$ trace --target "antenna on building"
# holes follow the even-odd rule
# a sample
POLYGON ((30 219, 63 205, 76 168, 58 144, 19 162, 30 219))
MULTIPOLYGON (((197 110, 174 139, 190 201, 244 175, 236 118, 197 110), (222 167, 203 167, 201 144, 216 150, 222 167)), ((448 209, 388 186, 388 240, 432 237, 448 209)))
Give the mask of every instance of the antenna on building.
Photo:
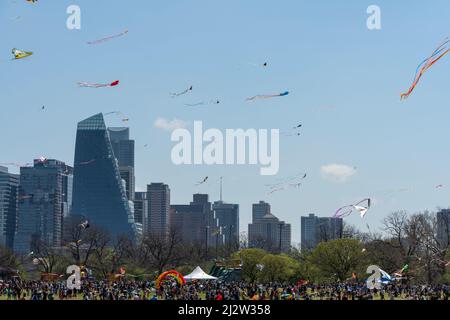
POLYGON ((223 177, 220 177, 220 202, 224 201, 223 200, 223 177))

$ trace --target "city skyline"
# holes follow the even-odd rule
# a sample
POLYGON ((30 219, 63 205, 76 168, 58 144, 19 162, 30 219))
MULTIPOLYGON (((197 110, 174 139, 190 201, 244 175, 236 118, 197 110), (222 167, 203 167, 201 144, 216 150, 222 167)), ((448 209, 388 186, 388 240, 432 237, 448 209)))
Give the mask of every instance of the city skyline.
MULTIPOLYGON (((119 110, 127 116, 136 150, 136 191, 145 191, 148 183, 162 181, 172 188, 172 203, 188 203, 194 193, 208 193, 212 200, 219 199, 219 178, 224 176, 224 201, 240 204, 240 229, 245 231, 251 220, 252 204, 262 200, 270 203, 279 218, 292 224, 292 243, 300 243, 300 217, 313 213, 322 217, 331 217, 337 208, 370 197, 374 202, 364 220, 355 215, 344 220, 364 230, 367 223, 376 231, 385 215, 396 210, 419 211, 450 207, 449 188, 435 189, 437 185, 450 185, 449 154, 444 145, 445 137, 450 134, 447 122, 448 108, 440 101, 447 101, 448 60, 442 59, 439 66, 425 75, 421 84, 407 101, 399 102, 399 95, 408 85, 416 66, 445 37, 450 23, 446 16, 450 6, 449 2, 436 0, 431 8, 425 4, 377 1, 382 11, 382 30, 370 31, 366 26, 368 1, 349 1, 344 11, 338 3, 287 1, 282 7, 269 1, 252 2, 230 1, 225 4, 213 4, 203 1, 197 7, 183 1, 163 2, 136 1, 135 6, 110 2, 106 5, 80 0, 78 4, 82 11, 82 29, 69 31, 65 28, 67 0, 52 4, 40 1, 36 6, 0 2, 0 19, 5 21, 21 14, 21 20, 5 24, 3 41, 0 45, 2 73, 0 86, 5 94, 0 95, 0 106, 7 119, 0 129, 2 137, 0 163, 26 163, 43 156, 73 165, 76 122, 96 113, 119 110), (301 122, 303 126, 302 137, 282 137, 280 171, 276 177, 261 177, 256 166, 174 166, 170 160, 170 133, 154 123, 159 118, 183 121, 188 128, 195 120, 203 120, 208 128, 276 128, 287 130, 301 122), (265 184, 305 171, 309 175, 300 188, 287 190, 268 196, 265 184), (322 176, 321 166, 343 164, 355 168, 355 174, 344 181, 329 180, 322 176), (121 83, 117 88, 93 90, 76 88, 76 81, 107 81, 120 78, 121 83), (246 103, 245 99, 256 94, 278 92, 289 90, 291 94, 284 99, 246 103), (130 29, 127 36, 92 48, 84 42, 126 29, 130 29), (14 46, 35 52, 28 60, 10 62, 6 57, 14 46), (186 108, 183 104, 218 98, 220 105, 209 105, 199 108, 186 108), (171 98, 170 93, 194 85, 194 91, 185 97, 171 98), (208 184, 196 185, 205 175, 210 177, 208 184), (252 65, 268 61, 268 68, 262 69, 252 65), (412 21, 423 21, 425 27, 412 21), (36 37, 37 32, 49 37, 36 37)), ((122 117, 107 115, 108 127, 123 127, 122 117)), ((17 168, 9 167, 10 173, 19 173, 17 168)))

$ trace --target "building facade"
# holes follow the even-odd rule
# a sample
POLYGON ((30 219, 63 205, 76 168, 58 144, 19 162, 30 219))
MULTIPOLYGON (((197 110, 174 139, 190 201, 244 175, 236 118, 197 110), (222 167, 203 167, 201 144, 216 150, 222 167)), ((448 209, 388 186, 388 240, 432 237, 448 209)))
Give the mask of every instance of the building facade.
POLYGON ((211 240, 211 228, 214 224, 212 217, 212 205, 209 201, 209 196, 206 194, 193 194, 193 201, 188 205, 172 205, 170 215, 171 229, 180 233, 184 242, 205 246, 211 246, 214 244, 211 240))
POLYGON ((14 237, 17 230, 18 199, 19 179, 19 175, 9 173, 8 168, 0 166, 0 246, 5 246, 13 250, 14 237))
POLYGON ((258 220, 271 213, 271 208, 270 204, 263 201, 259 201, 261 202, 252 205, 252 222, 256 222, 258 220))
POLYGON ((261 202, 252 205, 252 215, 253 221, 248 227, 248 239, 249 247, 254 248, 259 248, 273 252, 288 252, 291 247, 291 225, 279 220, 275 215, 271 214, 271 209, 270 204, 260 201, 261 202))
POLYGON ((438 212, 437 213, 437 239, 441 248, 448 248, 450 244, 450 209, 443 209, 438 212))
POLYGON ((138 223, 142 224, 144 234, 148 232, 147 228, 148 226, 148 214, 149 216, 148 205, 147 192, 135 192, 134 203, 134 211, 135 221, 138 223))
POLYGON ((90 221, 90 223, 106 230, 114 237, 126 235, 137 241, 141 235, 142 225, 135 222, 134 215, 134 207, 133 202, 129 201, 123 181, 120 174, 118 161, 115 156, 107 129, 102 114, 97 114, 78 123, 77 132, 74 165, 73 202, 72 213, 84 217, 90 221))
POLYGON ((123 127, 110 127, 108 131, 114 155, 118 162, 120 175, 125 182, 126 193, 129 201, 133 201, 135 193, 135 141, 130 139, 130 132, 129 128, 123 127))
POLYGON ((342 238, 343 228, 343 218, 322 217, 318 217, 313 214, 309 214, 309 216, 305 216, 301 217, 301 248, 304 250, 311 250, 315 248, 320 242, 325 242, 336 239, 342 238))
POLYGON ((17 227, 17 234, 14 240, 14 251, 24 253, 31 251, 36 243, 41 242, 53 247, 57 247, 61 246, 63 227, 64 212, 70 208, 70 204, 66 202, 72 197, 67 193, 71 191, 71 186, 67 185, 72 179, 72 175, 73 169, 65 164, 64 162, 52 159, 39 159, 34 161, 33 167, 20 167, 20 178, 17 227))
POLYGON ((163 183, 153 183, 147 186, 147 190, 148 212, 149 212, 147 229, 149 234, 157 236, 162 236, 166 235, 169 231, 170 223, 170 190, 169 186, 163 183))
POLYGON ((222 201, 216 201, 213 205, 213 216, 212 218, 216 225, 213 229, 212 236, 219 245, 232 246, 238 246, 239 242, 239 205, 226 203, 222 201))

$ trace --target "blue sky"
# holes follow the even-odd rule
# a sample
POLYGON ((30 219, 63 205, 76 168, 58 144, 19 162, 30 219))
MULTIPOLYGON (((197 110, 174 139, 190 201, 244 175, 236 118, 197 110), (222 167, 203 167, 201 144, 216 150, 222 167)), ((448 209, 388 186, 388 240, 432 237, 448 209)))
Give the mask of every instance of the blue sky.
MULTIPOLYGON (((241 231, 245 231, 251 218, 251 204, 261 200, 270 201, 274 215, 292 224, 294 242, 299 242, 300 216, 311 213, 329 217, 339 207, 367 197, 374 198, 374 206, 363 221, 356 214, 347 221, 363 229, 368 222, 374 230, 389 212, 400 209, 411 212, 450 206, 450 153, 446 144, 450 133, 449 118, 449 60, 445 57, 429 70, 408 100, 400 102, 399 95, 409 87, 416 67, 448 35, 450 4, 447 0, 419 1, 348 0, 344 1, 193 0, 149 1, 63 0, 39 1, 35 5, 19 0, 2 0, 0 4, 1 39, 0 44, 0 162, 26 163, 42 155, 73 163, 76 123, 96 113, 120 110, 129 118, 132 137, 136 140, 136 168, 137 188, 143 190, 147 183, 163 181, 171 186, 173 204, 189 202, 195 192, 209 193, 213 201, 219 198, 219 177, 224 176, 224 201, 240 204, 241 231), (258 166, 174 166, 170 159, 171 147, 170 134, 153 126, 158 117, 188 121, 203 120, 205 128, 253 128, 286 130, 299 123, 303 123, 303 135, 299 137, 281 137, 280 170, 278 177, 261 177, 258 166), (309 176, 301 189, 291 189, 268 196, 264 185, 299 172, 308 172, 309 176), (323 179, 319 167, 335 163, 357 167, 357 174, 340 183, 323 179), (381 7, 382 30, 370 31, 366 28, 367 8, 372 3, 381 7), (81 30, 68 30, 66 8, 73 3, 81 7, 81 30), (110 82, 117 79, 122 80, 119 88, 81 89, 76 86, 77 81, 110 82), (286 91, 292 92, 288 97, 250 103, 244 102, 247 96, 286 91), (122 32, 126 28, 129 35, 95 46, 88 46, 86 42, 122 32), (33 57, 18 61, 10 61, 12 48, 34 51, 33 57), (189 109, 184 104, 219 98, 222 104, 189 109), (188 96, 172 99, 168 93, 183 90, 191 84, 196 89, 188 96), (194 185, 205 176, 210 176, 210 182, 200 187, 194 185), (267 69, 250 66, 266 61, 270 64, 267 69), (437 184, 449 184, 447 188, 435 190, 437 184), (407 187, 407 192, 388 192, 407 187)), ((107 116, 107 126, 123 126, 120 117, 107 116)))

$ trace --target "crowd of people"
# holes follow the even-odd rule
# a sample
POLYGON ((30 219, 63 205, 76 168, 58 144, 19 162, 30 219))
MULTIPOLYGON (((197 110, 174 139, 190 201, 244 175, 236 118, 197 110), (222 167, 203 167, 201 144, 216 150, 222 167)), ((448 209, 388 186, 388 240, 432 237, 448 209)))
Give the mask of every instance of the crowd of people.
POLYGON ((400 300, 449 300, 450 294, 450 287, 443 285, 432 286, 418 285, 409 285, 400 283, 385 285, 379 290, 369 290, 364 283, 347 283, 320 285, 307 284, 295 285, 284 285, 279 283, 265 284, 255 284, 251 285, 243 282, 227 283, 218 281, 208 282, 193 282, 181 286, 176 283, 165 283, 156 290, 154 281, 119 281, 115 282, 101 281, 83 281, 82 285, 80 290, 69 290, 64 281, 56 282, 34 281, 29 282, 14 280, 0 281, 0 300, 400 300))

